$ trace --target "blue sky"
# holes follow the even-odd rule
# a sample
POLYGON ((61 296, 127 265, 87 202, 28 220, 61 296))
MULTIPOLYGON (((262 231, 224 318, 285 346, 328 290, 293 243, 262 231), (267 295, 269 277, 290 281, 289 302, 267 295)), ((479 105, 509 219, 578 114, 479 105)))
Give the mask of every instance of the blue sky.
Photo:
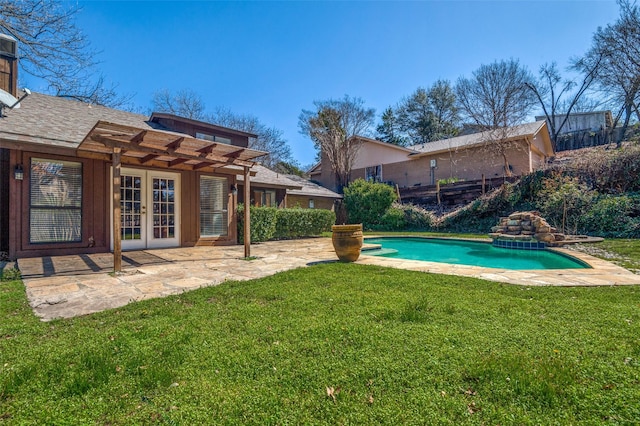
POLYGON ((368 106, 376 109, 378 117, 387 106, 393 105, 420 86, 427 87, 440 77, 454 81, 460 76, 467 76, 482 64, 502 59, 517 58, 534 72, 545 62, 557 61, 563 68, 572 56, 580 55, 589 47, 594 30, 616 20, 619 11, 614 1, 492 1, 354 2, 172 2, 79 1, 83 8, 77 23, 100 53, 101 71, 109 82, 117 84, 120 93, 134 93, 134 104, 145 110, 151 107, 151 96, 158 90, 192 89, 200 93, 208 109, 223 105, 235 112, 253 114, 266 124, 282 130, 291 147, 295 159, 305 165, 313 162, 315 153, 311 142, 298 132, 298 117, 302 109, 311 109, 313 101, 341 97, 346 94, 363 98, 368 106))

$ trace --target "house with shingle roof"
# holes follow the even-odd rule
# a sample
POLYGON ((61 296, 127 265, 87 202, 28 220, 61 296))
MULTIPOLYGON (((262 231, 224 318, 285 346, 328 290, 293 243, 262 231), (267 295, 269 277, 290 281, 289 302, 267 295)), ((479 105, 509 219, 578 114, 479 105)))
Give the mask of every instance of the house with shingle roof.
MULTIPOLYGON (((263 206, 283 208, 316 208, 334 210, 335 201, 342 198, 341 195, 299 176, 279 173, 258 164, 251 169, 256 173, 251 178, 250 204, 254 206, 263 206)), ((240 190, 239 202, 244 203, 243 188, 244 184, 243 177, 239 175, 238 182, 240 190)))
POLYGON ((0 122, 0 250, 7 252, 11 258, 50 255, 114 251, 114 233, 120 231, 122 250, 236 243, 236 214, 238 178, 250 176, 254 160, 266 153, 248 148, 249 140, 256 135, 162 113, 154 113, 150 117, 37 93, 33 93, 22 101, 19 109, 5 110, 0 122), (119 231, 113 220, 115 195, 121 205, 119 231), (113 191, 116 162, 119 187, 113 191))
MULTIPOLYGON (((148 116, 38 93, 17 91, 17 58, 10 52, 0 52, 0 68, 5 73, 0 80, 0 249, 11 258, 114 251, 114 269, 119 270, 122 250, 237 243, 237 212, 239 176, 249 195, 255 161, 267 153, 249 148, 249 141, 257 135, 165 113, 154 113, 148 116), (21 98, 21 103, 13 105, 15 98, 21 98)), ((245 209, 245 235, 249 235, 249 209, 245 209)), ((249 252, 250 238, 245 238, 245 256, 249 252)))
MULTIPOLYGON (((405 147, 398 146, 367 138, 359 137, 361 144, 351 172, 351 181, 360 178, 373 181, 386 182, 404 188, 418 186, 434 185, 440 179, 478 180, 483 177, 490 178, 508 175, 524 175, 544 166, 554 153, 545 121, 537 121, 504 129, 476 133, 405 147)), ((327 157, 322 157, 322 161, 309 171, 311 178, 329 189, 336 189, 335 180, 327 157)))

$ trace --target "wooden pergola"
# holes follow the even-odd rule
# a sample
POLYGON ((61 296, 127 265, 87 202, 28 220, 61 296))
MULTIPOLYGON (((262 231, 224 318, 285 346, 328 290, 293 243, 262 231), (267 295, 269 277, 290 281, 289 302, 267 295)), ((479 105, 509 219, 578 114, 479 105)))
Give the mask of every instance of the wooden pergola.
MULTIPOLYGON (((77 156, 82 157, 110 161, 113 166, 112 194, 113 198, 113 237, 114 271, 119 272, 122 267, 120 188, 121 184, 121 165, 128 165, 191 171, 201 170, 208 171, 229 172, 235 174, 244 174, 244 200, 250 200, 250 169, 255 163, 251 161, 268 153, 265 152, 237 146, 198 139, 184 134, 160 130, 138 128, 99 120, 77 148, 77 156)), ((244 208, 244 257, 250 257, 250 208, 244 208)))

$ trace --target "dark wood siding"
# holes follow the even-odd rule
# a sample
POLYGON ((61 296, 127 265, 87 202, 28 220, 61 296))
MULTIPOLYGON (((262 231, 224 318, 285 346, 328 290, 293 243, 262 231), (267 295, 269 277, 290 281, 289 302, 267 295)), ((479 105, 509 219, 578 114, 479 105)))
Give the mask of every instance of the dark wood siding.
POLYGON ((197 242, 199 234, 198 225, 198 219, 194 213, 199 211, 199 207, 196 193, 199 189, 199 184, 196 173, 183 173, 181 179, 182 190, 181 219, 182 225, 181 229, 182 241, 182 246, 195 246, 197 242))
POLYGON ((0 149, 0 251, 8 252, 9 248, 9 187, 10 180, 13 177, 10 170, 10 158, 8 149, 0 149))
POLYGON ((169 130, 190 135, 195 138, 197 132, 206 134, 219 136, 227 138, 231 140, 231 145, 242 147, 248 147, 248 137, 238 135, 222 130, 213 130, 210 128, 203 126, 199 126, 178 120, 162 118, 155 120, 161 125, 169 130))
POLYGON ((10 201, 12 219, 9 240, 11 257, 27 257, 48 255, 82 253, 104 252, 109 250, 109 198, 107 192, 107 186, 109 170, 106 164, 102 161, 27 152, 12 151, 12 165, 22 164, 24 172, 24 181, 11 180, 10 201), (57 243, 33 244, 29 242, 29 183, 30 163, 32 157, 80 162, 83 168, 82 197, 82 241, 73 243, 57 243))
MULTIPOLYGON (((5 185, 8 192, 8 203, 1 206, 8 212, 4 214, 7 225, 4 230, 7 249, 11 258, 103 252, 110 252, 111 234, 111 164, 105 161, 57 155, 10 150, 3 150, 1 155, 8 156, 6 164, 0 161, 0 173, 9 173, 9 179, 2 178, 0 186, 5 185), (62 243, 30 244, 29 239, 29 183, 30 163, 32 157, 59 160, 81 162, 83 166, 82 231, 82 241, 73 243, 62 243), (16 164, 22 164, 24 172, 24 181, 14 181, 11 172, 16 164)), ((229 235, 224 237, 199 239, 199 176, 203 173, 181 171, 181 215, 180 224, 181 246, 235 244, 237 239, 235 210, 238 202, 229 193, 229 235)), ((236 183, 235 175, 213 174, 229 179, 229 185, 236 183)))

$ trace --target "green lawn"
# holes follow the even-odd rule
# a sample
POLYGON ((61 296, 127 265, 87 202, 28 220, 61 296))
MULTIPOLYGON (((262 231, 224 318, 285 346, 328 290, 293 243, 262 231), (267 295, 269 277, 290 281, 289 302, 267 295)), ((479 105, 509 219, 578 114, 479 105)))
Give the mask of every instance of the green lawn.
POLYGON ((246 282, 232 282, 171 297, 136 303, 123 308, 81 318, 41 323, 29 311, 21 281, 0 282, 0 423, 23 424, 453 424, 635 424, 640 418, 640 287, 601 288, 527 288, 472 279, 357 265, 332 263, 282 273, 272 277, 246 282))
POLYGON ((610 261, 630 270, 636 274, 640 273, 640 239, 607 239, 601 243, 589 244, 580 244, 574 247, 574 248, 594 256, 610 261))

